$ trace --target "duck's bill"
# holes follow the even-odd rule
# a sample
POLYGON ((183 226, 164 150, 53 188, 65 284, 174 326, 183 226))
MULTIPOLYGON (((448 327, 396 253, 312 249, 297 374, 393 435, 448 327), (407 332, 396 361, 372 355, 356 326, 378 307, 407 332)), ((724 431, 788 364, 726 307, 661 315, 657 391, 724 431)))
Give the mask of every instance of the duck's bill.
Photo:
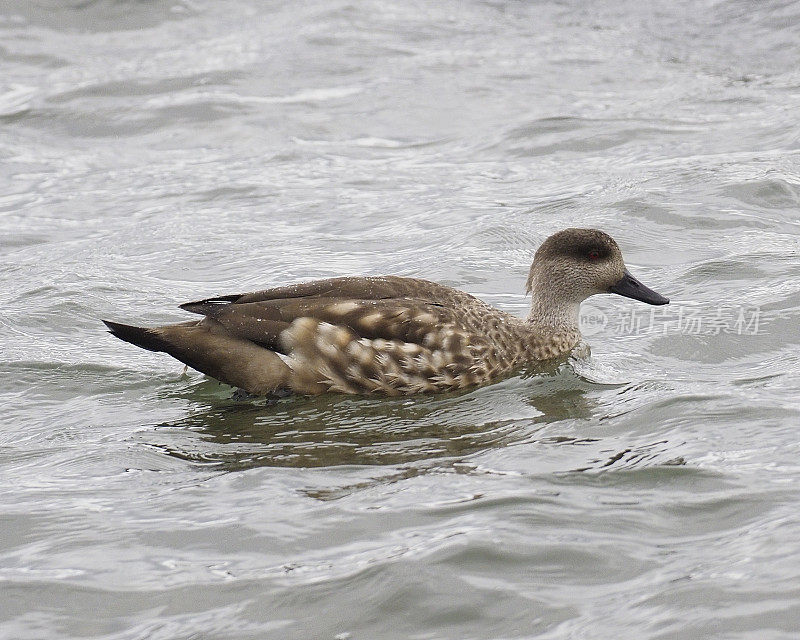
POLYGON ((616 294, 654 305, 664 305, 669 303, 669 299, 647 287, 630 274, 626 268, 623 278, 609 288, 609 291, 616 294))

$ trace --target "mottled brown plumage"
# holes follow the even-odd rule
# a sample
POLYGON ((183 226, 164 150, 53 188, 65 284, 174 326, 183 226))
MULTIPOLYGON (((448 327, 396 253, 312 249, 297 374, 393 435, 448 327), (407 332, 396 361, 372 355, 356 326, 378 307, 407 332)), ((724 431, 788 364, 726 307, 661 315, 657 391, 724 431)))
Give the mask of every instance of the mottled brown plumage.
POLYGON ((581 300, 597 293, 614 292, 657 305, 669 302, 628 275, 617 244, 606 233, 588 229, 567 229, 548 238, 535 255, 527 283, 532 296, 531 312, 525 321, 490 306, 471 295, 427 280, 393 276, 334 278, 237 295, 212 298, 182 305, 183 309, 204 316, 203 320, 149 329, 105 322, 115 336, 149 350, 166 352, 190 366, 213 377, 258 395, 284 388, 307 394, 330 392, 397 395, 461 389, 497 380, 533 362, 547 360, 566 354, 579 343, 578 313, 581 300))

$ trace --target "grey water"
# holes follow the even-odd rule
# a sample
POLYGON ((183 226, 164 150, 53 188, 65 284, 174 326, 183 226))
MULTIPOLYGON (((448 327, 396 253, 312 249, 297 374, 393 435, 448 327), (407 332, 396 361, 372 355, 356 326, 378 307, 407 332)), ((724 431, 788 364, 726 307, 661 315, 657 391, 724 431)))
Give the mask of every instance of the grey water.
POLYGON ((0 12, 0 635, 4 639, 603 639, 795 639, 800 635, 800 4, 781 0, 644 2, 512 1, 2 0, 0 12), (510 312, 525 314, 524 281, 534 250, 551 232, 571 226, 603 228, 619 241, 631 272, 673 301, 658 310, 616 296, 591 298, 581 320, 592 355, 465 393, 388 399, 335 396, 266 402, 234 399, 231 390, 173 360, 120 342, 103 331, 100 318, 151 325, 189 319, 176 305, 194 299, 343 274, 394 274, 428 278, 464 289, 510 312))

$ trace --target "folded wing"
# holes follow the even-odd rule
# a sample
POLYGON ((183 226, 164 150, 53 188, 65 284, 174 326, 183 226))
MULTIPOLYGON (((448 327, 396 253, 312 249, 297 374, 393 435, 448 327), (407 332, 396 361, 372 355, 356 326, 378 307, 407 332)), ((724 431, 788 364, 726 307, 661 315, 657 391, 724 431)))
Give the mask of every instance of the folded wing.
POLYGON ((428 281, 395 277, 375 277, 371 278, 337 278, 252 293, 219 297, 181 305, 182 309, 214 319, 233 335, 256 343, 268 349, 287 353, 280 336, 298 318, 308 318, 346 328, 358 337, 392 339, 422 345, 431 332, 446 324, 455 324, 460 315, 455 312, 460 298, 468 299, 473 305, 478 301, 471 296, 428 281))

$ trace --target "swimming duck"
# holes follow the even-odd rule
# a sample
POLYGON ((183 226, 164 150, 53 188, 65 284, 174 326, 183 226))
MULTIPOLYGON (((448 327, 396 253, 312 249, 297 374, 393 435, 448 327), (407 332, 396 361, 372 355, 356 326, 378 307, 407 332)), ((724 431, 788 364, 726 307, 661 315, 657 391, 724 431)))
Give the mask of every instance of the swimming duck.
POLYGON ((392 276, 374 277, 339 277, 247 293, 210 298, 181 305, 184 310, 204 316, 201 320, 146 329, 104 320, 112 335, 150 351, 166 352, 192 368, 257 396, 288 390, 307 395, 328 392, 396 395, 455 390, 494 381, 535 362, 550 360, 569 353, 581 340, 578 324, 580 302, 595 294, 614 293, 653 305, 666 305, 670 300, 643 285, 627 271, 618 244, 602 230, 573 228, 561 231, 547 238, 535 254, 526 284, 532 303, 526 320, 503 312, 464 292, 423 279, 392 276))

